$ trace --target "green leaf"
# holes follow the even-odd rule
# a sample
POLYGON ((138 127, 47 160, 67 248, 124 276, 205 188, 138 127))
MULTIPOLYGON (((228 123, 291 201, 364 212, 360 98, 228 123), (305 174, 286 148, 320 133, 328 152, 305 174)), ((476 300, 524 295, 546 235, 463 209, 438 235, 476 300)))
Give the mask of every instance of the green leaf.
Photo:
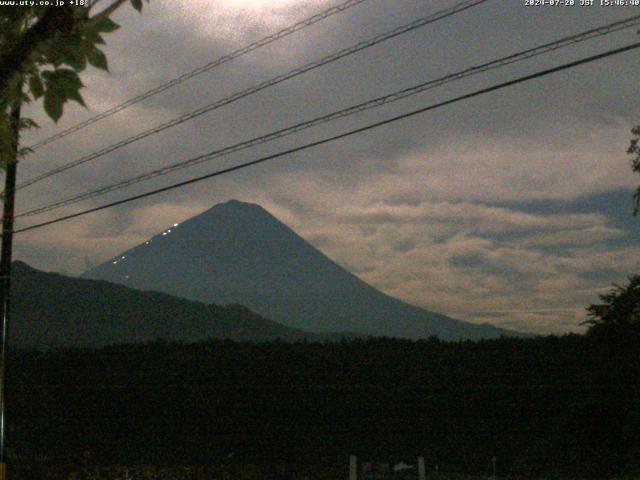
POLYGON ((95 67, 103 70, 108 71, 108 64, 107 59, 104 53, 97 48, 93 48, 87 55, 87 58, 90 64, 95 67))
POLYGON ((89 45, 105 44, 105 43, 102 37, 99 33, 95 25, 89 22, 81 27, 81 31, 84 38, 85 42, 91 44, 89 45))
POLYGON ((143 5, 142 0, 131 0, 131 3, 133 7, 134 8, 139 12, 141 12, 143 5))
POLYGON ((60 92, 58 92, 54 89, 48 89, 44 97, 44 107, 47 114, 56 122, 61 118, 63 111, 63 106, 64 100, 60 92))
POLYGON ((84 107, 86 107, 86 105, 81 95, 77 89, 75 90, 70 90, 66 92, 67 99, 68 98, 72 100, 75 101, 84 107))
POLYGON ((96 31, 98 32, 111 33, 121 27, 117 24, 107 17, 104 17, 97 20, 94 25, 96 31))
POLYGON ((83 99, 79 92, 83 85, 75 71, 67 68, 63 68, 52 71, 46 71, 41 74, 46 84, 46 92, 44 96, 44 106, 47 113, 56 123, 62 115, 64 103, 68 100, 73 100, 84 106, 85 104, 83 99))
POLYGON ((79 51, 79 49, 69 48, 65 48, 60 50, 60 59, 62 62, 67 64, 77 71, 83 71, 86 67, 86 58, 84 54, 79 51))
POLYGON ((83 38, 80 32, 74 32, 73 34, 66 36, 62 39, 60 39, 52 44, 53 53, 56 55, 56 60, 67 64, 77 71, 83 71, 86 67, 86 42, 83 38))
POLYGON ((65 68, 60 68, 52 72, 47 81, 55 87, 63 91, 76 90, 84 86, 81 81, 77 73, 73 70, 65 68))
POLYGON ((35 99, 39 99, 44 93, 44 87, 39 75, 35 74, 29 78, 29 87, 32 94, 35 99))

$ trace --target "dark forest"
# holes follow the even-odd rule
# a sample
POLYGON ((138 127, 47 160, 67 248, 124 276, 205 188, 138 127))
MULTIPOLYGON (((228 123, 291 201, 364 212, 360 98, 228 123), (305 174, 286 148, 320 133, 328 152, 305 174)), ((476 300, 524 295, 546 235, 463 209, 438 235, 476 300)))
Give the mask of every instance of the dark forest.
POLYGON ((327 343, 296 342, 244 343, 215 340, 191 344, 154 343, 112 346, 99 349, 62 349, 50 352, 13 352, 8 361, 8 444, 10 459, 21 465, 90 462, 96 465, 175 465, 297 463, 346 465, 350 453, 373 460, 409 461, 422 454, 430 470, 485 475, 490 472, 491 458, 496 457, 499 476, 548 475, 601 478, 640 471, 640 423, 638 339, 633 336, 610 337, 570 335, 562 337, 445 342, 434 339, 413 341, 384 338, 327 343))

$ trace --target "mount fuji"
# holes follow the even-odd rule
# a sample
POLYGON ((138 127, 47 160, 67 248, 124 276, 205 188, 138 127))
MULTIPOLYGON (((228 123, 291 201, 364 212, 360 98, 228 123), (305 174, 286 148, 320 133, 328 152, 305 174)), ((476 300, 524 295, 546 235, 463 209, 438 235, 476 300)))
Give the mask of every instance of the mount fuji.
POLYGON ((341 267, 310 244, 260 206, 233 200, 214 207, 149 239, 145 242, 84 273, 81 277, 118 283, 135 289, 157 291, 199 302, 221 304, 241 304, 266 317, 287 326, 313 332, 349 331, 369 335, 418 339, 434 335, 446 340, 494 338, 504 335, 521 335, 486 324, 475 324, 461 321, 411 305, 383 293, 341 267))

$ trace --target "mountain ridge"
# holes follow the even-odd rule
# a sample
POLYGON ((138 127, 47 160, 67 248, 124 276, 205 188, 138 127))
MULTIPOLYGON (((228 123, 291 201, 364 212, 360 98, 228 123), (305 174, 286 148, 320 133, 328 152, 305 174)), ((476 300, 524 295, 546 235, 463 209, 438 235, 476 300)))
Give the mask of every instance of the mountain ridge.
POLYGON ((44 349, 75 346, 96 347, 124 343, 147 342, 159 340, 189 342, 211 339, 224 339, 259 342, 279 339, 285 341, 327 341, 358 337, 354 334, 336 332, 318 335, 285 326, 263 317, 241 305, 223 305, 205 304, 154 291, 139 291, 101 280, 88 280, 37 270, 22 262, 13 262, 13 279, 9 343, 12 347, 44 349))

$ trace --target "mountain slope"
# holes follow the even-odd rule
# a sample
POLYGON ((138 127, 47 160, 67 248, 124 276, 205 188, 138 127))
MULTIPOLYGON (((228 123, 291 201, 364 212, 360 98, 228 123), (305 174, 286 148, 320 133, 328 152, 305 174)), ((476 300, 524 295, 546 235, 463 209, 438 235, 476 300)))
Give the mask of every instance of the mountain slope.
POLYGON ((492 338, 513 333, 488 325, 479 325, 463 322, 413 306, 382 293, 339 266, 258 205, 233 200, 214 207, 152 238, 148 241, 83 274, 85 278, 102 279, 144 290, 155 290, 202 302, 223 304, 238 303, 288 326, 316 332, 353 331, 370 335, 421 338, 436 335, 444 339, 476 338, 492 338))
POLYGON ((160 339, 172 341, 196 341, 211 338, 226 338, 240 341, 293 340, 309 340, 340 339, 340 334, 321 337, 268 320, 240 305, 221 306, 204 304, 155 292, 142 292, 108 282, 73 278, 53 273, 46 273, 32 268, 21 262, 14 262, 13 267, 13 278, 11 310, 12 314, 9 330, 9 342, 12 347, 28 347, 45 349, 62 346, 100 346, 117 343, 145 342, 160 339))

